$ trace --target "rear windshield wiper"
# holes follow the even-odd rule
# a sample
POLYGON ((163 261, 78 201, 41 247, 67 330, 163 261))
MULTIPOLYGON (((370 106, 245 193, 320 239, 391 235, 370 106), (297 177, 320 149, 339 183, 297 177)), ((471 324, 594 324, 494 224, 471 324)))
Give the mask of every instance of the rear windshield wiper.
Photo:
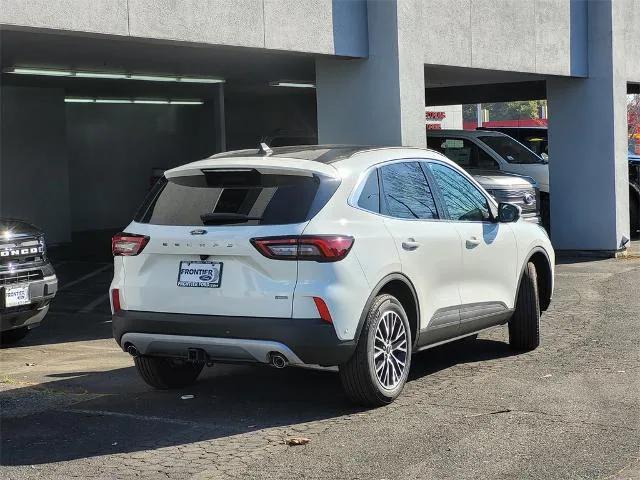
POLYGON ((249 216, 244 214, 228 213, 207 213, 199 216, 204 225, 224 224, 235 223, 240 223, 253 220, 261 220, 263 217, 249 216))

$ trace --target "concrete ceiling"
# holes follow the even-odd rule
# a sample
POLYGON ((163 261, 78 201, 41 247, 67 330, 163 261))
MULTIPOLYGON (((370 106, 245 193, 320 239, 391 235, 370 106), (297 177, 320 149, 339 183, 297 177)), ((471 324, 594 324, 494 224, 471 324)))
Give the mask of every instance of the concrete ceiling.
MULTIPOLYGON (((277 80, 315 81, 315 60, 314 55, 233 47, 225 47, 152 40, 138 40, 127 37, 45 32, 21 29, 2 29, 0 33, 0 65, 3 69, 13 66, 135 73, 202 76, 213 76, 225 78, 225 92, 226 96, 241 95, 314 95, 314 90, 268 87, 269 82, 277 80)), ((545 75, 434 65, 424 65, 427 105, 435 105, 546 98, 545 75)), ((44 77, 2 74, 2 83, 8 85, 62 87, 67 95, 190 98, 207 98, 216 94, 211 84, 181 84, 160 82, 44 77)), ((638 84, 630 84, 629 92, 638 92, 638 84)))
MULTIPOLYGON (((246 92, 268 94, 292 93, 292 89, 268 87, 269 82, 278 80, 311 81, 315 80, 315 61, 313 56, 297 53, 268 51, 242 48, 179 44, 174 42, 144 41, 115 36, 46 33, 29 30, 0 30, 1 60, 2 69, 14 66, 131 73, 221 77, 226 79, 225 89, 229 94, 246 92)), ((167 95, 206 96, 211 90, 211 85, 193 84, 187 85, 162 82, 142 82, 138 81, 43 77, 3 74, 2 83, 16 85, 44 85, 64 88, 69 95, 125 95, 138 96, 163 94, 167 95)))

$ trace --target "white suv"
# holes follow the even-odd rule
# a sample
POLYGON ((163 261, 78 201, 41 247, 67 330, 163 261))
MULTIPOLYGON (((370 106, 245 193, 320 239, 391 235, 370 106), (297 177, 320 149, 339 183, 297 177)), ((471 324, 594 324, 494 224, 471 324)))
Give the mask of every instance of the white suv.
POLYGON ((309 146, 266 148, 224 153, 165 172, 125 232, 113 238, 115 272, 111 290, 114 337, 121 347, 134 356, 138 372, 147 383, 158 388, 182 387, 195 381, 204 366, 217 362, 252 362, 279 366, 307 364, 338 367, 345 391, 352 400, 365 405, 384 405, 398 396, 408 376, 412 352, 468 336, 495 325, 508 324, 510 345, 521 351, 538 347, 540 313, 549 305, 553 289, 554 251, 542 227, 519 219, 520 207, 496 203, 469 174, 435 151, 407 148, 309 146))

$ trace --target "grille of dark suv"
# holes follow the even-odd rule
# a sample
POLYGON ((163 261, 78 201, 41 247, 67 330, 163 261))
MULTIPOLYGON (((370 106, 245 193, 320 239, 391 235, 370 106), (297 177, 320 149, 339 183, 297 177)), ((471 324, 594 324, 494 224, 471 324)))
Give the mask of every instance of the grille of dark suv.
POLYGON ((498 202, 512 203, 521 207, 523 214, 534 214, 538 213, 538 197, 535 189, 531 188, 532 189, 508 190, 503 190, 497 189, 490 192, 498 202), (528 195, 532 200, 529 204, 525 200, 525 199, 528 195))
POLYGON ((39 280, 43 278, 43 274, 41 270, 37 269, 15 272, 0 273, 0 286, 31 282, 29 281, 39 280))
POLYGON ((41 237, 24 237, 8 240, 4 239, 0 239, 0 267, 5 267, 10 264, 15 267, 19 268, 24 265, 43 262, 44 261, 45 249, 44 243, 41 237))

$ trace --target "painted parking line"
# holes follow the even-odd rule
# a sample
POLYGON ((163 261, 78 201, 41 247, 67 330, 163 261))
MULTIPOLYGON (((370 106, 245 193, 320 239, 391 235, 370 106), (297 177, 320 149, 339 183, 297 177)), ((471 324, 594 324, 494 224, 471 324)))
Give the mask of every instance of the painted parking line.
POLYGON ((78 313, 88 313, 92 312, 95 308, 101 305, 109 300, 109 295, 106 293, 100 295, 92 301, 79 310, 78 313))
POLYGON ((107 264, 98 269, 95 270, 85 275, 67 283, 59 288, 58 291, 59 292, 66 290, 89 279, 94 277, 107 270, 112 268, 112 264, 107 264))

